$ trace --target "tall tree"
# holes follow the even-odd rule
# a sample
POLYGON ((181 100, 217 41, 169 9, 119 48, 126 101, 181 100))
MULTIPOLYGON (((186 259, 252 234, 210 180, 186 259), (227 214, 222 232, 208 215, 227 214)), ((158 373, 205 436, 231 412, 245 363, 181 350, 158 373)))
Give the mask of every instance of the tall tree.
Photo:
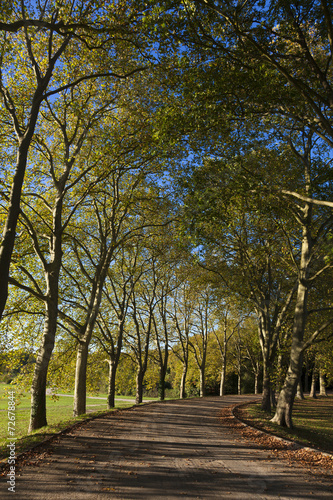
POLYGON ((35 158, 34 175, 27 180, 23 196, 21 214, 21 223, 32 240, 28 250, 35 254, 44 273, 37 272, 35 267, 29 266, 29 259, 25 264, 20 253, 14 254, 16 266, 21 276, 9 278, 10 283, 27 290, 44 303, 45 309, 44 331, 37 357, 32 388, 30 431, 46 425, 46 390, 47 372, 56 336, 59 295, 59 283, 63 252, 63 239, 64 233, 77 209, 99 177, 101 172, 94 171, 96 156, 91 159, 92 143, 92 128, 101 118, 105 109, 113 102, 107 101, 97 103, 99 92, 93 82, 87 82, 85 86, 86 94, 80 98, 75 90, 63 93, 54 103, 47 102, 47 109, 42 111, 44 126, 39 126, 34 145, 35 158), (45 282, 44 287, 41 281, 43 275, 45 282), (49 190, 44 193, 45 185, 49 190))
POLYGON ((115 62, 115 54, 120 48, 119 44, 126 45, 124 33, 132 32, 132 44, 135 37, 131 27, 136 23, 138 14, 131 16, 132 7, 126 1, 126 9, 122 8, 122 4, 86 2, 79 0, 62 2, 61 5, 52 0, 41 3, 33 3, 24 0, 20 2, 8 3, 1 9, 0 32, 1 37, 0 72, 0 94, 2 98, 1 112, 3 124, 8 132, 10 121, 12 125, 13 139, 10 145, 16 157, 16 165, 9 167, 12 176, 10 193, 6 203, 6 216, 0 248, 0 318, 7 301, 9 269, 15 240, 17 223, 20 212, 20 203, 30 147, 40 115, 40 111, 46 102, 58 94, 80 85, 83 81, 108 77, 125 78, 142 69, 141 65, 131 61, 127 66, 123 60, 115 62), (62 67, 69 62, 72 71, 62 74, 62 67), (88 55, 91 63, 83 64, 82 58, 88 55), (97 18, 106 21, 96 23, 97 18))

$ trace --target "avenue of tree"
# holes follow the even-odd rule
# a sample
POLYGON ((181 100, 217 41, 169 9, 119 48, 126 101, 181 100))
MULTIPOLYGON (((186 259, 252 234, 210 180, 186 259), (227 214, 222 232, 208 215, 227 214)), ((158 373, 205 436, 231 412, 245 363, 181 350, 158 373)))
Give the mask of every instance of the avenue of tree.
POLYGON ((46 389, 54 384, 74 391, 74 416, 85 414, 87 386, 108 369, 108 407, 114 407, 116 394, 129 373, 135 374, 136 400, 140 404, 146 387, 155 385, 162 400, 170 380, 179 385, 179 397, 186 397, 197 372, 196 390, 201 397, 217 383, 222 396, 233 372, 241 392, 244 366, 253 379, 253 390, 262 389, 262 408, 269 413, 274 408, 273 422, 291 427, 294 398, 300 394, 308 364, 312 362, 313 382, 320 375, 321 386, 333 380, 333 340, 332 269, 333 189, 332 159, 333 137, 333 2, 325 0, 229 1, 210 0, 140 1, 2 1, 0 8, 0 183, 2 236, 0 250, 0 362, 9 369, 22 362, 22 353, 28 356, 19 378, 31 388, 30 432, 46 425, 46 389))

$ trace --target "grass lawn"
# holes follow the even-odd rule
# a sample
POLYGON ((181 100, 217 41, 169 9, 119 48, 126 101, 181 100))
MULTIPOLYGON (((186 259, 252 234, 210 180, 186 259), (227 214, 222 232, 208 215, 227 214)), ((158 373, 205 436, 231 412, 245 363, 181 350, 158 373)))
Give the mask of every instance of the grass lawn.
POLYGON ((243 418, 253 425, 268 431, 281 437, 297 441, 301 444, 307 446, 321 449, 329 452, 333 452, 333 394, 327 397, 319 396, 315 399, 308 397, 303 400, 295 400, 293 411, 293 419, 294 429, 283 428, 269 421, 273 414, 269 416, 260 409, 260 404, 251 404, 241 410, 240 418, 243 418))
MULTIPOLYGON (((87 416, 73 418, 72 414, 73 410, 73 398, 65 395, 59 396, 55 401, 51 396, 47 396, 47 416, 48 426, 40 429, 27 436, 27 432, 30 416, 30 394, 26 393, 19 396, 15 406, 15 428, 16 448, 16 453, 23 451, 42 441, 47 437, 62 430, 78 421, 84 420, 87 416)), ((9 443, 10 437, 8 429, 8 397, 7 392, 15 390, 15 386, 0 383, 0 460, 7 458, 8 454, 7 444, 9 443)), ((106 396, 104 393, 95 398, 94 397, 87 399, 87 405, 88 417, 94 414, 107 411, 106 396), (106 399, 99 399, 102 397, 106 399)), ((123 408, 133 405, 133 398, 122 397, 118 402, 116 397, 116 408, 123 408), (130 399, 127 403, 126 399, 130 399)))

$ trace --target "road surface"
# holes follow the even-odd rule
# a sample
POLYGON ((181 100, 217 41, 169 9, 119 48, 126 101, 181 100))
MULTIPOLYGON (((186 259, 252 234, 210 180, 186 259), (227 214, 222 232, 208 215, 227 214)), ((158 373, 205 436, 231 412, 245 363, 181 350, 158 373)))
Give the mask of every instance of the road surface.
POLYGON ((14 493, 7 491, 6 479, 2 478, 0 499, 15 498, 26 500, 101 500, 216 499, 272 500, 307 499, 333 499, 332 477, 311 474, 305 469, 296 464, 292 466, 243 439, 231 429, 222 425, 218 417, 224 407, 251 398, 243 396, 201 398, 148 404, 96 418, 58 437, 29 464, 23 465, 16 473, 14 493))

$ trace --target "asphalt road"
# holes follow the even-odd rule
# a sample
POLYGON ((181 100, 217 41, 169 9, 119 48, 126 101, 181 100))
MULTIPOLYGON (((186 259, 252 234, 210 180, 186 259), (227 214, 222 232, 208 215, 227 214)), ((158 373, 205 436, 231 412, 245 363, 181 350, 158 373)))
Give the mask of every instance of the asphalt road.
POLYGON ((224 406, 252 398, 244 396, 227 396, 148 404, 94 419, 59 437, 54 441, 29 464, 16 471, 15 494, 7 490, 6 478, 2 478, 0 489, 0 499, 14 498, 25 500, 99 500, 120 499, 124 500, 193 499, 242 499, 246 500, 277 499, 329 499, 333 498, 333 478, 312 474, 297 464, 291 465, 250 443, 244 440, 231 429, 222 425, 218 417, 224 406))

